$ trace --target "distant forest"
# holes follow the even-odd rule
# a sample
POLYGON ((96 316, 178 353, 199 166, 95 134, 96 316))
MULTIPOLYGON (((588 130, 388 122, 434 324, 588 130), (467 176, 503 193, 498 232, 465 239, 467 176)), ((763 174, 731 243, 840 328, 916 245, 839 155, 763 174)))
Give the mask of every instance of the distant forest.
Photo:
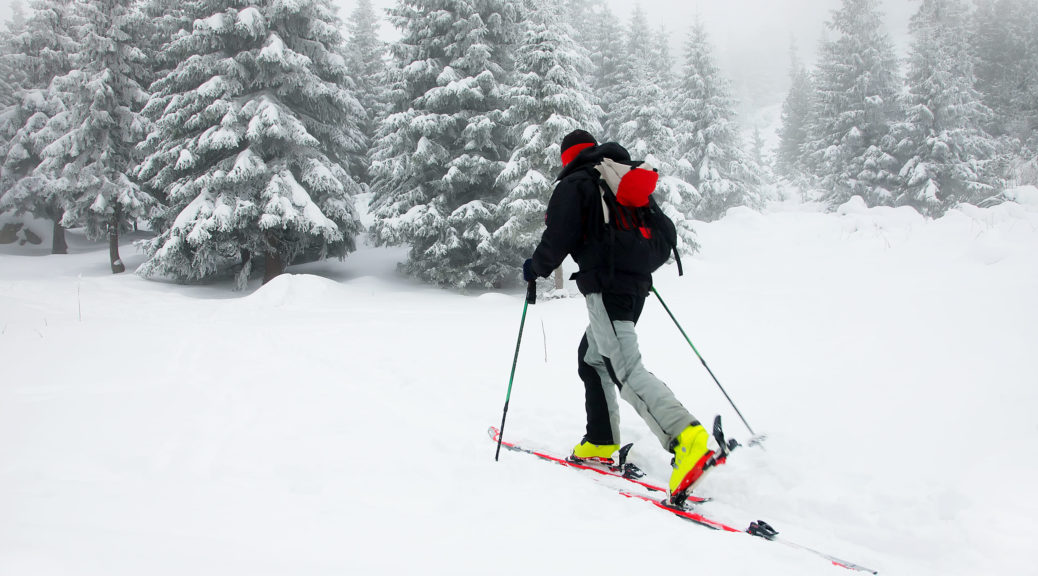
POLYGON ((53 253, 66 253, 64 229, 81 227, 91 238, 109 238, 112 272, 122 272, 118 234, 142 225, 155 235, 139 243, 148 258, 136 273, 188 282, 233 275, 239 288, 255 273, 271 279, 293 263, 349 255, 363 230, 354 201, 363 196, 373 218, 367 237, 376 244, 409 246, 405 271, 442 286, 496 288, 512 284, 540 234, 546 204, 561 164, 558 143, 571 129, 584 128, 604 141, 615 140, 660 170, 657 200, 678 227, 682 251, 696 251, 694 221, 714 221, 734 206, 761 207, 782 187, 835 207, 857 196, 870 206, 908 206, 934 218, 960 203, 1001 203, 1006 186, 1038 183, 1038 6, 1033 0, 923 0, 910 22, 911 46, 905 58, 896 55, 878 0, 846 0, 833 12, 816 63, 803 62, 791 51, 791 87, 784 101, 778 148, 771 155, 759 133, 744 141, 729 83, 716 61, 709 30, 701 20, 684 33, 683 51, 672 55, 666 35, 650 28, 640 8, 619 17, 595 0, 400 0, 383 15, 364 0, 343 20, 330 0, 32 0, 0 33, 0 214, 29 215, 53 222, 53 253), (377 33, 386 17, 400 38, 387 44, 377 33))

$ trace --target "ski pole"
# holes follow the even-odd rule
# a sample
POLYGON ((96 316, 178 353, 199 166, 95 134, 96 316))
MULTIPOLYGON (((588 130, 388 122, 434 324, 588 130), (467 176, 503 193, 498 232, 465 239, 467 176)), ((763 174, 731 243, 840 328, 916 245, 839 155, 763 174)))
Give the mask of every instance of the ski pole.
POLYGON ((495 457, 495 461, 498 461, 501 447, 503 439, 503 435, 515 373, 528 306, 536 303, 536 286, 535 281, 528 282, 526 298, 524 304, 517 342, 515 350, 502 418, 495 457))
POLYGON ((688 343, 705 368, 731 405, 751 434, 751 435, 756 436, 753 430, 750 426, 728 394, 698 351, 682 327, 662 298, 656 288, 652 287, 653 292, 688 343))

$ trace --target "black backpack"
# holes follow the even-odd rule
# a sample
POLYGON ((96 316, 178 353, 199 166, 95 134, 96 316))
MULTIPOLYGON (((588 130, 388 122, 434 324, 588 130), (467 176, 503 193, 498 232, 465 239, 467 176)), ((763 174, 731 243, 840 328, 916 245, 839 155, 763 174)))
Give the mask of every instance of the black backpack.
POLYGON ((608 258, 609 278, 613 278, 618 270, 626 273, 651 274, 664 264, 673 253, 680 275, 684 275, 678 250, 675 226, 659 207, 653 196, 658 178, 656 169, 644 162, 621 163, 607 158, 588 170, 597 181, 601 197, 601 211, 596 210, 585 220, 598 229, 587 234, 603 243, 608 258))

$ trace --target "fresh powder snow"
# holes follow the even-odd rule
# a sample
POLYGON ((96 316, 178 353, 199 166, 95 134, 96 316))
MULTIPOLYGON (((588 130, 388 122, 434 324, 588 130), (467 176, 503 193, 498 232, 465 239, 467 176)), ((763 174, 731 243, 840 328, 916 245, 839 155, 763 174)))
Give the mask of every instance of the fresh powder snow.
MULTIPOLYGON (((44 244, 0 249, 0 575, 344 574, 673 574, 846 574, 816 556, 745 535, 712 532, 615 493, 625 486, 505 451, 497 463, 485 430, 499 424, 523 305, 521 292, 460 293, 419 284, 396 271, 407 249, 361 247, 345 259, 297 266, 262 287, 254 279, 244 295, 230 291, 231 280, 186 286, 111 274, 101 253, 108 248, 72 230, 68 256, 51 256, 44 244)), ((683 278, 671 264, 655 274, 658 290, 755 431, 769 435, 764 448, 740 448, 701 485, 702 513, 740 528, 763 518, 788 538, 888 574, 1025 574, 1032 571, 1036 524, 1038 365, 1038 190, 1023 187, 1008 194, 1020 201, 989 208, 960 207, 933 221, 909 209, 873 208, 852 202, 833 214, 799 202, 777 205, 762 213, 736 208, 715 223, 697 223, 701 252, 686 259, 683 278)), ((575 350, 586 321, 582 297, 540 301, 528 310, 504 437, 525 446, 566 454, 583 433, 583 390, 575 372, 575 350)), ((639 328, 645 361, 704 422, 721 413, 730 436, 745 441, 750 435, 657 302, 649 301, 639 328)), ((622 438, 654 483, 666 483, 670 457, 625 403, 622 438)), ((128 244, 121 253, 132 271, 145 257, 128 244)))

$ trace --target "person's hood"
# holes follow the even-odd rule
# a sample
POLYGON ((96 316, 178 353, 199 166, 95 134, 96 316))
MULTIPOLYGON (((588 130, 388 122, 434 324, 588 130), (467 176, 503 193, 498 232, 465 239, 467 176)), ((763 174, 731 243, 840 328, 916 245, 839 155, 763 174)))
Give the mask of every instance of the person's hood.
POLYGON ((630 162, 630 155, 628 151, 616 142, 607 142, 581 151, 572 162, 563 168, 558 175, 557 180, 561 180, 567 176, 581 170, 597 165, 602 159, 607 158, 620 162, 630 162))

